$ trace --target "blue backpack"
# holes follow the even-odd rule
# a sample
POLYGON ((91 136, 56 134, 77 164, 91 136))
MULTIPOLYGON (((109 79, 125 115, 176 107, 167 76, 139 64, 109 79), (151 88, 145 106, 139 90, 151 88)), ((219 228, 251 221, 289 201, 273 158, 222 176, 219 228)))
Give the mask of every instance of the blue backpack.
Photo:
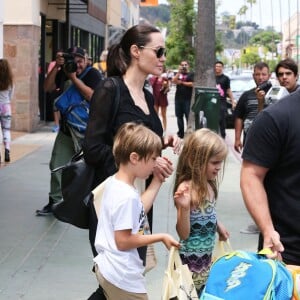
POLYGON ((253 300, 291 300, 293 289, 293 283, 291 275, 283 263, 277 260, 269 259, 264 255, 255 253, 243 251, 234 251, 218 258, 212 265, 206 285, 201 295, 200 300, 242 300, 246 299, 253 300))
MULTIPOLYGON (((83 134, 86 130, 86 128, 89 116, 89 106, 90 106, 89 102, 85 100, 73 83, 62 95, 55 100, 55 105, 65 118, 67 123, 74 128, 78 132, 83 134)), ((79 77, 81 79, 84 77, 91 68, 92 67, 87 67, 84 71, 79 77)))

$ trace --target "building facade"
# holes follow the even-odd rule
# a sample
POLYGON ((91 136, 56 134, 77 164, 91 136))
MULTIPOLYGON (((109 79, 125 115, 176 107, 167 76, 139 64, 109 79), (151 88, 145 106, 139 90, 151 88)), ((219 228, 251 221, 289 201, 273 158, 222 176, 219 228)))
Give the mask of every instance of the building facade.
POLYGON ((291 16, 291 18, 286 21, 283 26, 282 48, 283 52, 283 57, 289 57, 295 60, 298 64, 299 66, 300 58, 300 12, 296 13, 291 16))
POLYGON ((98 60, 101 52, 117 39, 128 27, 138 23, 139 17, 139 0, 9 0, 0 1, 0 56, 9 60, 14 74, 15 89, 12 101, 12 129, 20 131, 33 132, 46 121, 52 121, 52 104, 48 103, 46 95, 43 89, 43 85, 48 64, 54 59, 57 49, 66 49, 72 46, 80 46, 86 49, 94 61, 98 60))

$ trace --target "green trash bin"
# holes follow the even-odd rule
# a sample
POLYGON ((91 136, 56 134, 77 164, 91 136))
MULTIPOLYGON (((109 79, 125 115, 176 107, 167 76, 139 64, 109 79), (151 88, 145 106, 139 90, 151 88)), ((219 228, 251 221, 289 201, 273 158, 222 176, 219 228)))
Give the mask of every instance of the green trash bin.
POLYGON ((219 131, 220 104, 219 96, 219 92, 217 88, 199 87, 195 87, 195 100, 191 110, 195 113, 195 130, 196 130, 202 127, 206 127, 218 133, 219 131), (204 125, 203 122, 203 116, 204 118, 204 125))

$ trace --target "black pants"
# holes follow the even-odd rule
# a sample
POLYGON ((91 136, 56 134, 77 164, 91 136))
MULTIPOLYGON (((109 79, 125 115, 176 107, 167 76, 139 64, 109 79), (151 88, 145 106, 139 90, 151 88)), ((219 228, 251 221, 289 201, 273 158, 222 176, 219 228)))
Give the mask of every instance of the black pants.
POLYGON ((220 113, 219 121, 220 135, 223 137, 221 138, 225 138, 226 136, 226 123, 227 107, 223 105, 222 104, 221 102, 220 113))

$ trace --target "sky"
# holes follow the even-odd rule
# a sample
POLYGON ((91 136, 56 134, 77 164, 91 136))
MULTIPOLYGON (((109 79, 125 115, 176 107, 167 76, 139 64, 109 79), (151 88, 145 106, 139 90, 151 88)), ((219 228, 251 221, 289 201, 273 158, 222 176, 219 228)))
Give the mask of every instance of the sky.
POLYGON ((278 31, 282 31, 281 21, 286 22, 297 10, 297 4, 300 10, 300 0, 256 0, 256 4, 253 5, 252 16, 251 20, 250 8, 246 15, 246 20, 244 15, 241 20, 237 13, 240 8, 245 4, 245 0, 221 0, 221 5, 218 10, 218 14, 219 14, 225 11, 237 15, 236 21, 242 21, 249 20, 255 22, 260 25, 261 28, 265 28, 268 26, 273 26, 278 31), (273 10, 273 14, 271 13, 273 10))
MULTIPOLYGON (((284 22, 288 20, 297 10, 297 4, 300 11, 300 0, 256 0, 257 3, 253 5, 252 16, 251 20, 250 8, 247 14, 240 19, 237 13, 247 0, 220 0, 221 4, 218 10, 218 15, 226 11, 237 16, 236 21, 244 21, 249 20, 256 23, 260 25, 260 28, 265 28, 268 26, 273 26, 276 31, 282 31, 281 21, 284 22), (270 12, 273 11, 273 14, 270 12)), ((167 4, 167 0, 159 0, 159 4, 167 4)))

